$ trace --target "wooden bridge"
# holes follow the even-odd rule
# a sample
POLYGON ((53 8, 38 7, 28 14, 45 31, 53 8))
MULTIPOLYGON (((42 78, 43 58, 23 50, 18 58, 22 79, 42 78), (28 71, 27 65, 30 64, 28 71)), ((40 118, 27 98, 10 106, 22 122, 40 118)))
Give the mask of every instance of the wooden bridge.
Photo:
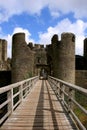
POLYGON ((1 104, 0 107, 0 112, 4 111, 4 106, 6 109, 6 111, 4 115, 0 117, 0 123, 1 125, 0 130, 86 130, 85 126, 83 125, 74 112, 73 109, 72 103, 75 105, 87 116, 87 110, 78 103, 73 97, 73 91, 78 91, 85 95, 87 98, 87 90, 71 84, 67 83, 63 81, 49 76, 48 80, 40 80, 39 81, 38 76, 33 78, 16 83, 2 88, 0 88, 0 94, 2 94, 6 93, 7 97, 1 104), (68 89, 68 91, 65 91, 66 86, 68 89))

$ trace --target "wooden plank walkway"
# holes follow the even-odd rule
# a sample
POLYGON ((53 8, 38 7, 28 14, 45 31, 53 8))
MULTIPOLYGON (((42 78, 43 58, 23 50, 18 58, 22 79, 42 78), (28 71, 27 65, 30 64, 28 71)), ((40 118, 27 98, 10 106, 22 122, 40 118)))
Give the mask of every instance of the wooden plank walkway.
POLYGON ((0 129, 1 130, 77 130, 77 129, 68 115, 64 110, 60 103, 56 97, 50 86, 48 82, 43 80, 39 80, 36 84, 36 86, 32 89, 30 93, 24 100, 7 120, 0 129))

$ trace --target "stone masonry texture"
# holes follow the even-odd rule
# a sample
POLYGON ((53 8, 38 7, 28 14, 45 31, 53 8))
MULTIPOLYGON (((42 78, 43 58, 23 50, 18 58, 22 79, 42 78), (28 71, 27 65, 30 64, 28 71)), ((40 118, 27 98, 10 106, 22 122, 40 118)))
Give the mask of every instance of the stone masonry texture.
POLYGON ((53 76, 63 80, 71 83, 75 83, 75 35, 71 33, 62 33, 61 36, 61 41, 58 40, 58 36, 56 34, 52 37, 51 42, 52 42, 51 45, 50 49, 51 49, 48 54, 49 55, 51 56, 52 67, 53 71, 53 76), (51 55, 50 53, 51 51, 51 55))
MULTIPOLYGON (((61 35, 61 39, 60 41, 57 34, 54 34, 54 35, 51 40, 51 44, 48 45, 47 44, 45 48, 44 45, 36 44, 31 43, 31 41, 28 45, 25 40, 25 34, 23 33, 18 33, 13 35, 12 42, 12 83, 37 75, 38 75, 41 69, 46 69, 48 73, 49 74, 55 77, 71 83, 75 84, 75 76, 76 77, 78 77, 76 72, 76 76, 75 75, 75 69, 79 69, 77 64, 80 62, 77 63, 78 56, 75 56, 75 35, 72 33, 68 33, 68 32, 66 33, 62 33, 61 35), (76 66, 78 68, 75 68, 75 64, 76 66)), ((80 56, 82 57, 78 59, 79 60, 81 59, 82 67, 82 69, 86 69, 83 66, 84 63, 86 67, 87 62, 86 62, 87 55, 86 57, 87 51, 87 39, 85 39, 84 42, 84 56, 80 56)), ((0 52, 0 56, 1 58, 1 54, 0 52)), ((0 48, 1 50, 1 45, 0 48)), ((76 79, 76 81, 78 83, 77 81, 76 79)), ((76 84, 78 85, 80 84, 76 84)))
POLYGON ((25 41, 25 34, 23 33, 18 33, 13 35, 12 44, 12 83, 17 82, 21 80, 23 80, 32 76, 33 76, 33 72, 34 58, 34 54, 27 45, 27 43, 25 41))

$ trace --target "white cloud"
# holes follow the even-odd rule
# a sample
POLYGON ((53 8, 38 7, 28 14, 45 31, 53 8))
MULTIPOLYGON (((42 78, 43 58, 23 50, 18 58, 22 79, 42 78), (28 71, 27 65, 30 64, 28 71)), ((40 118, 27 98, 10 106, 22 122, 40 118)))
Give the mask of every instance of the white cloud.
POLYGON ((60 13, 57 11, 52 11, 51 14, 53 17, 54 18, 56 18, 60 16, 60 13))
POLYGON ((8 1, 4 0, 2 1, 0 0, 0 22, 6 21, 12 16, 16 14, 17 15, 24 13, 22 12, 27 12, 27 13, 32 15, 33 14, 40 14, 41 10, 45 7, 46 3, 45 0, 37 0, 35 3, 35 0, 29 1, 31 0, 25 0, 27 1, 23 0, 6 0, 8 1))
POLYGON ((33 1, 28 0, 24 1, 25 0, 0 0, 0 22, 2 22, 7 20, 12 16, 15 14, 18 15, 24 12, 28 12, 27 13, 32 15, 33 14, 40 14, 42 9, 44 9, 44 7, 48 7, 52 16, 57 17, 58 17, 62 14, 66 14, 72 12, 74 13, 74 15, 76 18, 87 17, 86 13, 87 11, 86 12, 87 6, 86 7, 87 3, 87 0, 80 0, 82 1, 76 0, 67 0, 67 2, 64 0, 37 0, 38 1, 32 0, 33 1))
POLYGON ((62 14, 66 14, 72 12, 74 13, 74 15, 76 18, 87 17, 86 14, 87 5, 86 7, 87 4, 87 0, 80 0, 82 1, 76 0, 70 0, 64 1, 66 0, 62 0, 58 1, 60 0, 57 0, 53 1, 55 0, 51 0, 48 2, 48 6, 52 15, 53 12, 59 12, 60 16, 62 14))
POLYGON ((83 41, 85 37, 85 29, 87 29, 87 21, 86 23, 80 20, 78 20, 74 23, 70 23, 72 22, 68 19, 65 19, 63 20, 54 27, 50 27, 46 30, 48 31, 44 33, 40 33, 39 36, 40 40, 38 41, 43 44, 50 44, 51 43, 51 39, 54 34, 58 34, 60 40, 61 39, 60 36, 61 38, 61 33, 66 32, 71 32, 75 34, 76 38, 76 54, 82 55, 83 53, 83 41))

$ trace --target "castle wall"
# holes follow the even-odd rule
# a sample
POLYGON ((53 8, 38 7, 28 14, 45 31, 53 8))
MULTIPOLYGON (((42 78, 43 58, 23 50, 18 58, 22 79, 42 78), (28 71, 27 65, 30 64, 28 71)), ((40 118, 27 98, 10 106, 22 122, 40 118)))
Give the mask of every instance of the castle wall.
POLYGON ((33 50, 35 53, 34 66, 35 66, 34 69, 34 73, 35 75, 39 75, 40 74, 40 70, 46 65, 47 65, 47 61, 46 48, 45 50, 44 45, 36 44, 35 43, 33 50))
MULTIPOLYGON (((78 71, 76 71, 76 78, 75 75, 75 35, 71 33, 62 33, 61 36, 61 41, 58 40, 58 35, 54 35, 51 40, 52 44, 48 45, 47 44, 46 50, 42 44, 42 46, 39 44, 35 44, 33 47, 33 43, 30 45, 28 47, 25 41, 25 34, 23 33, 18 33, 13 36, 12 54, 12 82, 16 82, 24 79, 27 78, 32 75, 33 76, 38 74, 41 68, 41 64, 42 65, 48 65, 52 76, 56 77, 63 80, 74 84, 75 82, 75 77, 76 79, 76 84, 79 85, 78 82, 80 80, 81 74, 82 73, 82 75, 85 75, 85 73, 78 71), (40 65, 40 66, 36 66, 37 64, 40 65)), ((84 56, 85 55, 86 57, 87 52, 85 46, 84 56)), ((86 47, 86 39, 85 41, 85 45, 86 47)))
MULTIPOLYGON (((80 86, 85 87, 87 86, 87 63, 87 38, 84 39, 84 54, 79 61, 76 58, 76 64, 80 66, 80 68, 77 68, 79 69, 75 71, 75 35, 71 33, 62 33, 61 36, 61 41, 58 40, 58 35, 55 34, 52 38, 51 40, 52 44, 46 46, 48 47, 44 48, 44 45, 36 44, 33 47, 33 43, 30 43, 28 46, 27 43, 25 41, 25 34, 23 33, 17 33, 16 35, 15 33, 12 39, 12 81, 13 83, 18 81, 23 80, 32 76, 37 75, 38 75, 41 68, 42 67, 45 65, 49 66, 47 67, 46 67, 51 75, 58 78, 66 81, 71 83, 75 83, 75 84, 80 86), (38 64, 40 66, 35 66, 38 64), (83 70, 78 70, 81 69, 83 70), (76 77, 75 75, 76 73, 76 77)), ((3 71, 9 70, 8 67, 9 69, 8 65, 11 65, 7 63, 7 41, 3 39, 0 39, 0 70, 3 71)))
POLYGON ((30 77, 33 75, 34 59, 34 54, 27 45, 27 43, 25 41, 25 34, 23 33, 16 33, 18 34, 14 34, 12 40, 12 83, 20 81, 30 77))
POLYGON ((75 84, 79 86, 87 89, 87 70, 76 70, 76 78, 75 76, 76 81, 75 84))
POLYGON ((36 51, 35 58, 35 64, 47 64, 47 62, 46 51, 41 49, 40 49, 36 51))

